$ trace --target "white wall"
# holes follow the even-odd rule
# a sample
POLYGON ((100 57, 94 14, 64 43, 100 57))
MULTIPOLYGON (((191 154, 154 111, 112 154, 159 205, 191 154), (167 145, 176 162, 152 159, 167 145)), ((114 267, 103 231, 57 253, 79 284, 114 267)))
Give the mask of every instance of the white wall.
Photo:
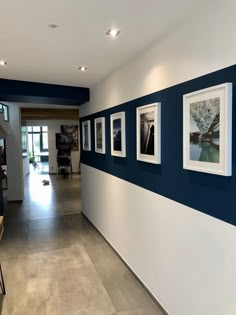
POLYGON ((191 15, 191 21, 186 20, 181 25, 159 41, 155 43, 138 57, 133 59, 126 65, 95 86, 90 91, 90 102, 80 107, 80 117, 120 104, 127 101, 165 88, 231 65, 236 64, 236 41, 234 40, 236 25, 235 12, 236 8, 236 4, 235 0, 226 0, 222 1, 216 0, 207 4, 200 14, 193 18, 191 15))
MULTIPOLYGON (((48 136, 49 158, 49 172, 52 173, 57 173, 57 154, 55 136, 56 138, 56 133, 60 133, 61 131, 61 125, 74 125, 78 124, 79 126, 79 121, 67 120, 34 120, 32 121, 27 121, 27 126, 48 126, 48 136)), ((72 168, 74 173, 78 172, 79 167, 80 155, 80 151, 72 151, 72 168)))
MULTIPOLYGON (((82 165, 82 210, 114 247, 156 298, 171 315, 236 315, 236 301, 235 297, 236 287, 236 232, 235 227, 129 183, 120 179, 87 166, 82 165)), ((225 67, 235 64, 236 58, 236 43, 234 36, 236 25, 235 13, 236 9, 236 0, 214 1, 204 7, 201 13, 190 20, 186 19, 181 25, 136 58, 91 89, 91 102, 80 107, 80 112, 81 117, 119 104, 225 67)))
POLYGON ((29 162, 29 158, 25 157, 27 158, 24 158, 22 162, 23 164, 23 175, 25 179, 26 175, 28 175, 30 171, 29 162))
POLYGON ((8 191, 7 193, 8 197, 8 201, 20 201, 24 199, 24 192, 23 169, 22 156, 21 133, 21 126, 20 111, 19 107, 14 105, 9 104, 9 135, 6 136, 6 149, 7 167, 8 187, 8 191))
POLYGON ((235 227, 222 222, 188 207, 103 172, 82 164, 82 192, 82 210, 85 214, 118 252, 121 256, 166 310, 172 315, 234 315, 236 310, 236 301, 235 297, 236 287, 236 236, 235 227))

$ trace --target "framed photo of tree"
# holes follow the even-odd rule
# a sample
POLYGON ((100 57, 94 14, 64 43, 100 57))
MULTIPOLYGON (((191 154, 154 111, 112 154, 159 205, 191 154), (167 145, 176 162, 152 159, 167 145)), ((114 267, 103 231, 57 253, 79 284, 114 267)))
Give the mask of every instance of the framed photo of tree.
POLYGON ((161 163, 161 103, 156 103, 138 107, 136 110, 136 140, 137 156, 137 160, 138 160, 150 163, 159 164, 161 163))
POLYGON ((190 170, 226 176, 231 176, 232 170, 232 83, 227 83, 215 86, 184 95, 183 98, 183 168, 190 170))

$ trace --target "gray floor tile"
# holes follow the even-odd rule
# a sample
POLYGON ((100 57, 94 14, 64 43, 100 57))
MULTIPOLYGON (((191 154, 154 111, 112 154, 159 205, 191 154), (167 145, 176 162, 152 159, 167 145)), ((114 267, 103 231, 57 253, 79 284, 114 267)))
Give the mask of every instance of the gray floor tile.
POLYGON ((16 222, 18 223, 10 222, 4 222, 4 232, 2 237, 2 241, 8 240, 9 241, 13 241, 17 239, 21 239, 25 240, 27 238, 28 234, 28 221, 26 222, 16 222))
POLYGON ((0 244, 0 254, 1 260, 3 260, 13 257, 23 256, 28 254, 28 238, 27 236, 21 238, 21 237, 8 240, 2 240, 0 244))
POLYGON ((25 193, 25 202, 6 205, 5 228, 4 236, 0 244, 0 252, 7 293, 6 297, 0 296, 0 314, 5 315, 144 315, 161 315, 158 308, 150 297, 115 253, 100 234, 85 217, 78 213, 80 209, 80 185, 79 176, 66 179, 56 176, 49 176, 50 186, 42 186, 41 179, 48 176, 35 174, 27 179, 25 193))
POLYGON ((87 265, 91 265, 91 261, 86 251, 82 245, 75 246, 63 249, 43 252, 28 255, 28 265, 27 272, 28 276, 35 276, 39 274, 46 274, 66 272, 68 270, 72 268, 76 268, 78 269, 83 267, 87 265))
POLYGON ((2 268, 4 276, 4 280, 7 294, 4 296, 2 296, 2 307, 1 314, 4 315, 14 314, 15 315, 23 315, 28 314, 27 299, 27 256, 21 256, 23 257, 18 256, 18 257, 9 258, 6 260, 2 261, 2 268))
POLYGON ((42 229, 40 230, 36 230, 30 231, 29 236, 29 253, 34 253, 44 251, 48 251, 58 249, 60 249, 72 246, 78 242, 79 242, 78 237, 79 237, 76 232, 66 229, 58 229, 48 230, 42 229))
POLYGON ((126 266, 123 263, 111 248, 109 245, 105 244, 103 246, 97 247, 88 247, 86 248, 90 257, 90 258, 102 280, 103 284, 107 291, 117 311, 121 311, 141 307, 145 307, 154 303, 152 299, 149 295, 143 288, 126 266))
POLYGON ((104 239, 101 235, 93 226, 88 223, 87 222, 85 226, 81 231, 81 233, 80 233, 83 244, 87 247, 93 247, 97 246, 99 247, 105 243, 104 239))
POLYGON ((2 306, 1 315, 29 315, 28 310, 28 304, 27 287, 27 283, 25 282, 23 283, 19 283, 12 288, 7 287, 7 293, 3 298, 2 306))
POLYGON ((40 274, 34 277, 30 277, 27 282, 27 304, 28 312, 33 315, 55 315, 59 314, 59 300, 58 289, 57 285, 56 278, 52 276, 40 274))
POLYGON ((61 306, 61 314, 78 314, 82 315, 88 314, 101 315, 110 314, 115 311, 114 307, 98 275, 91 264, 84 267, 79 269, 71 269, 66 273, 60 273, 58 281, 60 294, 61 306))
POLYGON ((29 233, 36 230, 62 230, 67 228, 68 226, 66 216, 55 216, 57 217, 44 218, 40 219, 30 220, 28 224, 29 226, 29 233))
POLYGON ((154 304, 150 305, 149 305, 143 308, 138 308, 131 310, 124 311, 122 312, 118 312, 117 315, 163 315, 163 312, 154 304))

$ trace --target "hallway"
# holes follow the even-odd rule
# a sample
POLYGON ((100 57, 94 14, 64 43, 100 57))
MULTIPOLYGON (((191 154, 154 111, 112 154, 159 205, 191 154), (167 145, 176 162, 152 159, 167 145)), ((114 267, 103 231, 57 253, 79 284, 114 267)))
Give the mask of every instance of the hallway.
POLYGON ((79 176, 75 176, 71 179, 63 179, 57 176, 42 176, 35 173, 27 178, 25 190, 25 200, 23 204, 6 204, 5 232, 1 244, 1 259, 7 294, 2 300, 2 315, 10 315, 113 315, 161 315, 162 313, 150 297, 111 248, 84 216, 80 214, 80 202, 79 198, 80 188, 79 176), (42 186, 42 179, 50 179, 50 186, 42 186))

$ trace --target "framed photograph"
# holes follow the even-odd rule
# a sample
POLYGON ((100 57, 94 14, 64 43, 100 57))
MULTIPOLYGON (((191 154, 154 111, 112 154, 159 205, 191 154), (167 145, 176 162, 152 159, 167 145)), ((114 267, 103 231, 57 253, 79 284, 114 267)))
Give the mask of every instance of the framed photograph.
POLYGON ((79 149, 79 144, 78 129, 78 125, 61 125, 61 132, 64 133, 71 133, 72 135, 73 141, 72 146, 72 150, 74 151, 78 151, 79 149))
POLYGON ((137 149, 137 160, 138 160, 150 163, 159 164, 161 163, 161 103, 155 103, 136 108, 136 123, 137 129, 136 133, 137 149))
POLYGON ((73 140, 72 133, 56 133, 56 149, 59 150, 71 150, 73 146, 73 140))
POLYGON ((103 154, 105 154, 106 150, 105 149, 105 117, 101 117, 94 120, 95 136, 95 152, 103 154))
POLYGON ((91 151, 91 127, 90 120, 82 122, 82 147, 84 151, 91 151))
POLYGON ((111 155, 121 157, 126 157, 126 146, 125 127, 125 112, 121 112, 113 114, 110 116, 111 134, 111 155))
POLYGON ((232 160, 232 82, 219 85, 184 95, 183 98, 183 168, 190 170, 214 174, 226 176, 231 176, 232 160))

